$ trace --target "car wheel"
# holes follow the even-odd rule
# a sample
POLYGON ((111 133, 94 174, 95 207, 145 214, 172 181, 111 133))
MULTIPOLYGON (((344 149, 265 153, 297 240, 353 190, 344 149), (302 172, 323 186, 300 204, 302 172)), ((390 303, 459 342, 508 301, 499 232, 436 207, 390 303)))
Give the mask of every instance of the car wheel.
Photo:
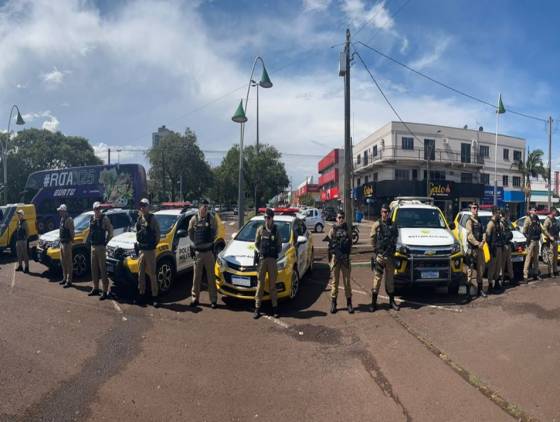
POLYGON ((296 268, 292 272, 292 276, 290 294, 290 299, 293 300, 297 295, 299 291, 299 287, 300 283, 299 275, 296 268))
POLYGON ((323 224, 319 223, 318 222, 315 226, 314 231, 317 233, 322 233, 324 229, 324 228, 323 224))
POLYGON ((79 249, 73 252, 73 273, 75 277, 79 278, 84 276, 89 272, 90 263, 89 254, 83 249, 79 249))
POLYGON ((157 265, 156 276, 158 280, 159 290, 161 294, 167 293, 171 288, 174 278, 174 268, 172 264, 171 264, 169 260, 164 260, 157 265))

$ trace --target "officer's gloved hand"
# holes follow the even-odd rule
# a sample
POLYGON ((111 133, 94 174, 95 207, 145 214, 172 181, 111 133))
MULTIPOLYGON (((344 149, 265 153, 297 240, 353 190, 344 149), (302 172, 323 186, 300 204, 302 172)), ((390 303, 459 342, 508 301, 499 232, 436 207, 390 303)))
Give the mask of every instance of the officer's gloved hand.
POLYGON ((190 255, 193 260, 196 256, 196 252, 194 248, 195 247, 190 246, 190 255))

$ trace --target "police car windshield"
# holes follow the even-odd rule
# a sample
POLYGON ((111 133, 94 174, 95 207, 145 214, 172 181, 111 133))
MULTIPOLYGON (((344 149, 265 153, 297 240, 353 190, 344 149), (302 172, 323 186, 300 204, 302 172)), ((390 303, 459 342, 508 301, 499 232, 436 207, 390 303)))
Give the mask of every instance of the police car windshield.
MULTIPOLYGON (((256 232, 259 227, 263 225, 264 220, 254 220, 247 223, 237 235, 235 239, 236 240, 248 242, 254 242, 255 240, 256 232)), ((290 236, 290 223, 285 221, 274 221, 280 234, 283 243, 289 242, 290 236)))
POLYGON ((0 206, 0 222, 2 222, 2 219, 3 221, 5 214, 6 216, 7 207, 8 206, 0 206))
POLYGON ((173 215, 159 214, 155 214, 156 221, 159 223, 160 230, 160 234, 163 235, 167 234, 173 227, 179 216, 173 215))
POLYGON ((75 232, 80 232, 84 230, 89 227, 90 220, 93 214, 81 214, 75 218, 74 221, 74 226, 75 232))
POLYGON ((409 228, 446 228, 445 222, 441 214, 437 209, 409 208, 402 208, 397 211, 395 223, 396 223, 398 227, 409 228))

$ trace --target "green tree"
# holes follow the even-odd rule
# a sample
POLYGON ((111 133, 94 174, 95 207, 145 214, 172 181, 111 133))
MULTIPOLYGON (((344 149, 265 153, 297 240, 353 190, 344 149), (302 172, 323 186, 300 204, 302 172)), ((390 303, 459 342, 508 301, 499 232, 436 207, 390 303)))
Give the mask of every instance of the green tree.
MULTIPOLYGON (((60 132, 53 132, 33 128, 20 131, 15 138, 8 140, 7 162, 8 166, 8 202, 14 202, 19 201, 28 176, 32 172, 49 169, 77 166, 94 165, 102 164, 102 160, 97 157, 92 147, 86 138, 74 136, 66 136, 60 132)), ((2 143, 6 140, 7 135, 3 134, 2 143)))
POLYGON ((511 165, 522 173, 523 181, 523 190, 525 195, 526 205, 526 209, 528 210, 530 205, 531 187, 531 178, 537 178, 538 176, 547 177, 546 170, 543 164, 544 151, 537 149, 530 152, 529 150, 525 161, 517 161, 511 165))
POLYGON ((306 193, 306 194, 299 197, 299 202, 301 205, 310 206, 315 206, 315 200, 311 194, 310 193, 306 193))
POLYGON ((158 144, 147 151, 147 157, 151 166, 149 172, 152 188, 152 193, 159 201, 172 200, 193 200, 198 199, 210 190, 213 180, 213 175, 209 165, 205 160, 204 154, 198 146, 196 134, 187 127, 183 135, 174 132, 163 137, 158 144), (180 197, 180 189, 182 181, 182 197, 180 197))
MULTIPOLYGON (((244 147, 244 188, 248 206, 254 206, 255 185, 257 187, 258 203, 262 206, 268 200, 285 189, 289 185, 289 180, 284 165, 281 160, 281 155, 275 147, 264 144, 259 147, 259 151, 257 155, 255 146, 244 147)), ((238 201, 239 145, 234 145, 226 154, 219 166, 214 169, 215 183, 212 193, 217 201, 225 203, 233 203, 238 201)))

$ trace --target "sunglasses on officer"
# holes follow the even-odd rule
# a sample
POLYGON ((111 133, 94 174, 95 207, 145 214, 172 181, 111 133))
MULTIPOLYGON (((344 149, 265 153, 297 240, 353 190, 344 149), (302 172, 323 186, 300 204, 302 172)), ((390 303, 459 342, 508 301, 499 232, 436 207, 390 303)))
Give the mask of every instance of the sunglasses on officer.
POLYGON ((344 218, 344 216, 342 215, 337 215, 337 220, 343 220, 344 218))

